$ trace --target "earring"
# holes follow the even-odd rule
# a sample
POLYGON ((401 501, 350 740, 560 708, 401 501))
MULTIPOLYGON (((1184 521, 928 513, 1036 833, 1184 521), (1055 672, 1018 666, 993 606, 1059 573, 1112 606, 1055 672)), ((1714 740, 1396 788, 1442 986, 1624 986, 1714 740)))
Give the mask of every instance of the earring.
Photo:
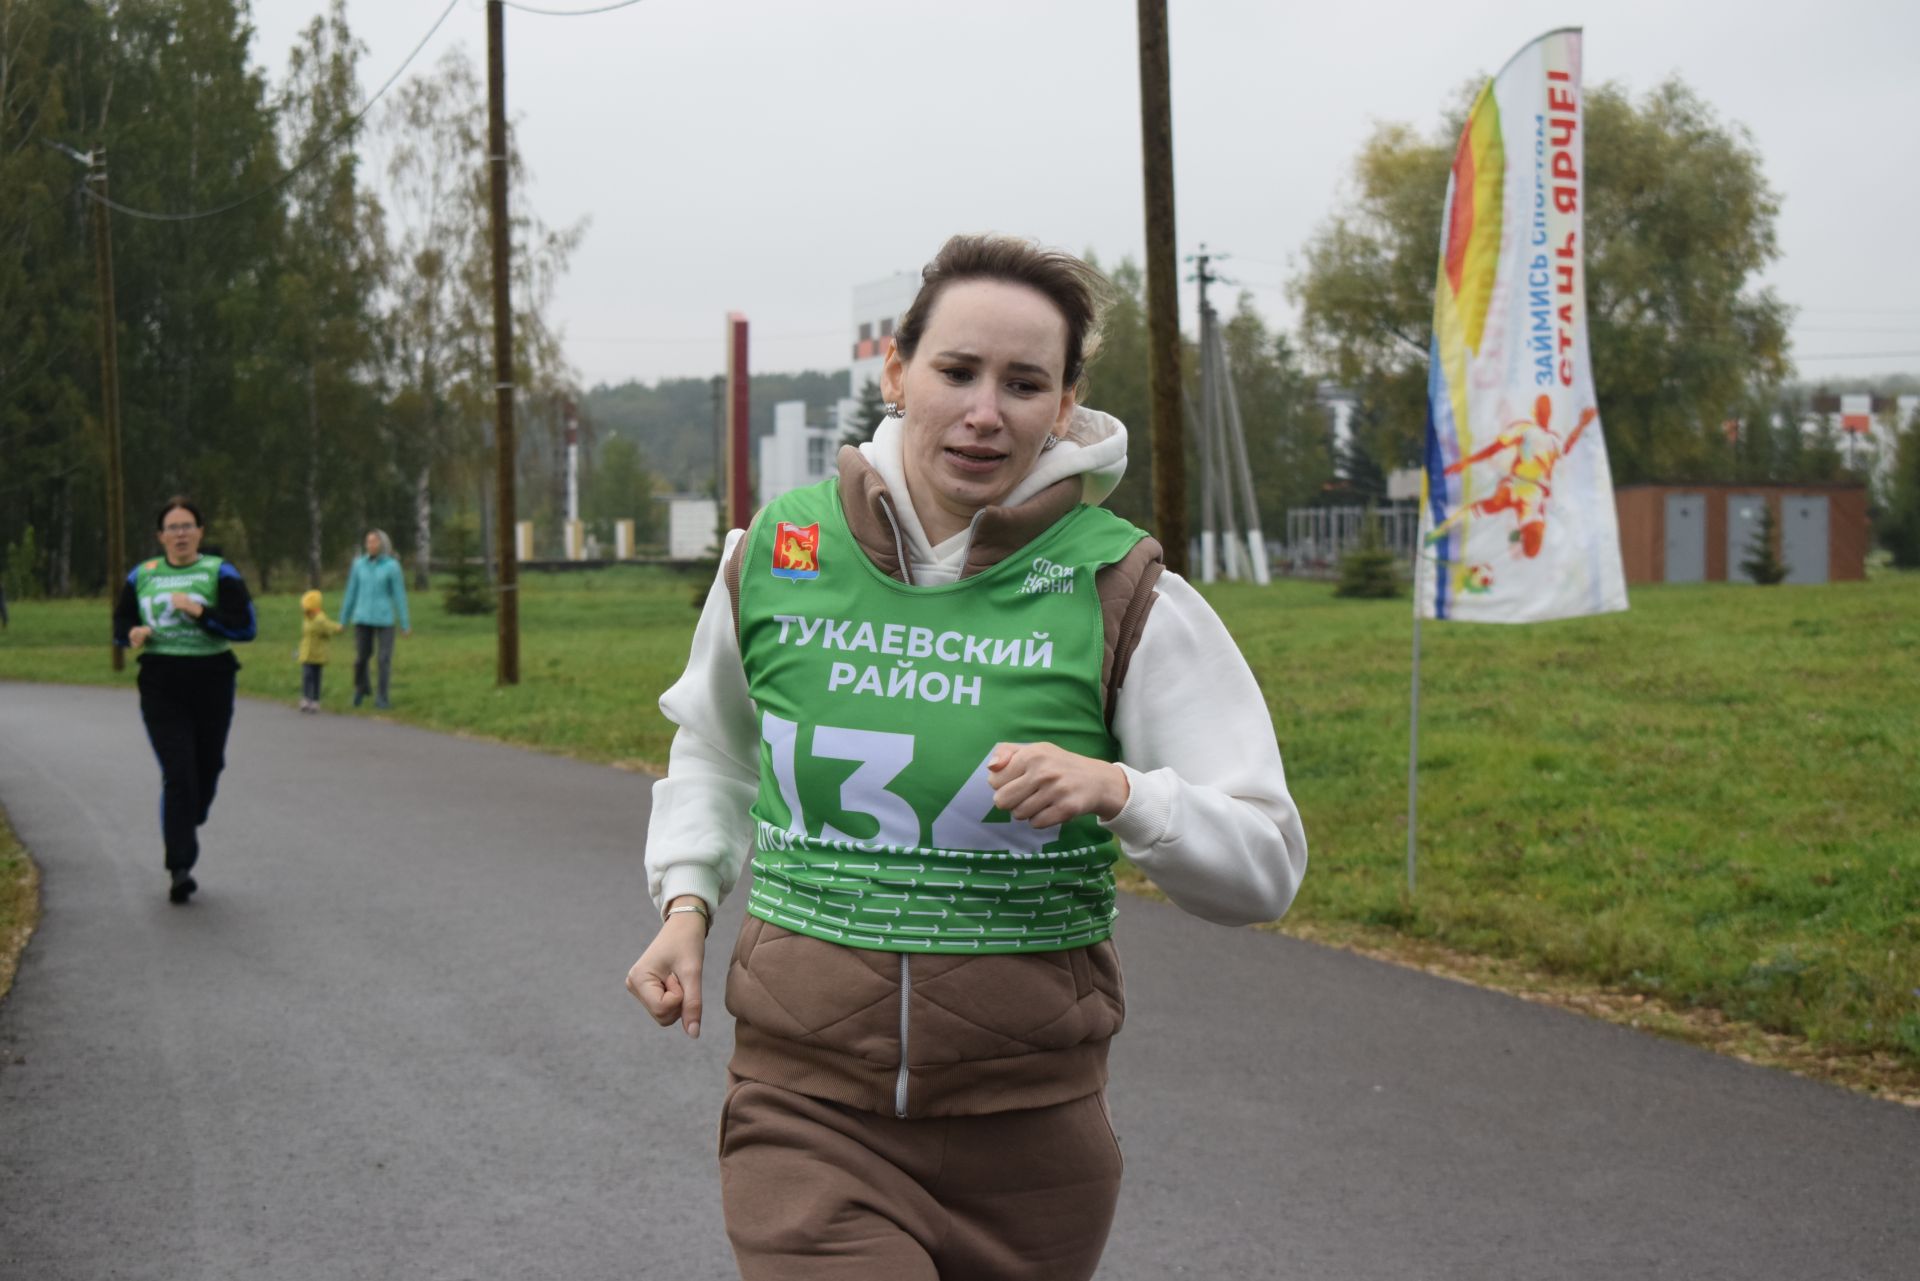
POLYGON ((1050 451, 1058 445, 1062 438, 1049 432, 1041 448, 1042 452, 1050 451))
POLYGON ((905 415, 903 406, 893 401, 884 401, 885 416, 894 419, 904 419, 905 415))

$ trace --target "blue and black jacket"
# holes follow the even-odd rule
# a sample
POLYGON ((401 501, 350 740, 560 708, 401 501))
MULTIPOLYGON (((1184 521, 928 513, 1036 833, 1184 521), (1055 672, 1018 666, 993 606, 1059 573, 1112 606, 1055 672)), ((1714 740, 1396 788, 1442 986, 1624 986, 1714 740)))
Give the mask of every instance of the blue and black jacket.
MULTIPOLYGON (((195 622, 208 633, 238 644, 254 640, 257 634, 257 615, 249 591, 240 572, 232 562, 223 560, 218 573, 216 599, 195 622)), ((143 671, 178 668, 182 673, 193 669, 238 671, 239 663, 230 651, 210 655, 192 656, 141 653, 138 659, 143 671)), ((142 623, 136 588, 138 565, 126 577, 113 614, 113 644, 123 648, 130 646, 130 630, 142 623)))

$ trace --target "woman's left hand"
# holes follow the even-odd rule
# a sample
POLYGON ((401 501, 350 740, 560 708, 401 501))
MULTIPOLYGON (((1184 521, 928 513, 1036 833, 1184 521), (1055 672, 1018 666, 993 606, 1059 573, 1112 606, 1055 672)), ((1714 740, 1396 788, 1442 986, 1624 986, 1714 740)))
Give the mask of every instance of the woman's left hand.
POLYGON ((1073 753, 1048 742, 1020 744, 1003 743, 996 746, 988 761, 988 781, 994 788, 994 805, 1016 818, 1040 828, 1057 825, 1086 813, 1110 820, 1125 806, 1130 790, 1125 774, 1118 765, 1073 753))
POLYGON ((177 592, 171 594, 171 603, 176 610, 187 614, 191 617, 198 618, 204 613, 204 606, 197 597, 184 593, 177 592))

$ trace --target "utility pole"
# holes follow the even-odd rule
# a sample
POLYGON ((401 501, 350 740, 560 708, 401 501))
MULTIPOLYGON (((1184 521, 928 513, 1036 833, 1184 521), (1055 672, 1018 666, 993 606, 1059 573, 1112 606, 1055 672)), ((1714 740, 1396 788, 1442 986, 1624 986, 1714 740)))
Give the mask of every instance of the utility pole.
POLYGON ((727 491, 727 426, 728 422, 726 388, 727 380, 725 374, 716 374, 710 378, 711 401, 714 415, 713 433, 714 441, 714 476, 712 489, 714 498, 724 514, 727 491))
POLYGON ((748 362, 749 321, 742 313, 729 313, 726 324, 727 371, 726 376, 726 432, 725 529, 746 528, 753 516, 752 497, 749 486, 750 414, 750 378, 748 362))
MULTIPOLYGON (((109 601, 115 600, 126 573, 126 536, 124 514, 124 491, 117 374, 117 319, 114 296, 105 147, 97 145, 87 158, 89 166, 88 181, 93 200, 92 213, 101 340, 102 418, 106 441, 106 467, 105 490, 107 535, 106 562, 109 601)), ((116 644, 111 647, 111 670, 124 670, 124 651, 116 644)))
POLYGON ((724 548, 726 536, 731 527, 729 522, 728 437, 729 412, 728 379, 725 374, 718 374, 711 377, 710 384, 714 414, 714 473, 712 491, 716 511, 713 541, 716 558, 724 548))
POLYGON ((1230 255, 1208 252, 1205 243, 1186 260, 1195 265, 1200 321, 1200 360, 1201 408, 1195 417, 1201 437, 1199 448, 1202 470, 1201 582, 1212 582, 1217 563, 1229 579, 1247 578, 1264 587, 1271 579, 1241 417, 1223 330, 1206 294, 1209 283, 1235 284, 1212 270, 1212 265, 1230 255), (1241 516, 1234 515, 1237 497, 1241 516))
POLYGON ((1198 307, 1203 314, 1207 309, 1207 286, 1219 278, 1210 271, 1210 264, 1219 259, 1223 259, 1229 256, 1225 254, 1209 254, 1205 243, 1201 242, 1197 254, 1188 256, 1186 260, 1195 264, 1195 273, 1188 278, 1197 282, 1198 307))
POLYGON ((1149 358, 1149 417, 1154 521, 1168 569, 1186 575, 1188 545, 1184 443, 1182 421, 1169 57, 1166 0, 1137 0, 1141 98, 1149 358))
POLYGON ((519 683, 518 575, 517 570, 515 482, 517 451, 514 427, 514 382, 510 288, 510 225, 508 219, 508 156, 505 101, 503 10, 502 0, 488 0, 489 156, 491 208, 497 473, 495 526, 499 565, 497 684, 505 686, 519 683))
MULTIPOLYGON (((105 146, 96 146, 87 154, 49 138, 41 141, 88 168, 84 187, 91 202, 95 256, 102 381, 102 423, 105 440, 106 571, 109 600, 113 601, 126 574, 127 542, 124 515, 124 488, 117 371, 117 318, 114 295, 105 146)), ((110 647, 110 666, 115 673, 124 670, 125 655, 118 645, 110 647)))
POLYGON ((1225 501, 1216 454, 1220 432, 1218 394, 1214 379, 1212 315, 1207 298, 1207 287, 1215 278, 1208 268, 1215 255, 1209 255, 1203 241, 1197 254, 1186 258, 1197 267, 1190 279, 1197 281, 1197 297, 1200 406, 1193 422, 1199 434, 1198 452, 1201 471, 1201 510, 1199 582, 1214 583, 1223 557, 1228 577, 1233 577, 1232 549, 1219 537, 1222 529, 1221 510, 1225 501))
POLYGON ((579 421, 576 403, 569 396, 563 398, 566 451, 566 518, 570 524, 580 522, 579 483, 579 421))

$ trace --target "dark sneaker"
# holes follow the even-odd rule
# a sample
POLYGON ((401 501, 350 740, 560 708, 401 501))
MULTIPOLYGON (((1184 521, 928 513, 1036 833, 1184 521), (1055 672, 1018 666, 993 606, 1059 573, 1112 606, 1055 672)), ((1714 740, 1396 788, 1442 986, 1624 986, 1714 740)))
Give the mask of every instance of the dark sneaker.
POLYGON ((361 706, 366 696, 365 692, 361 691, 356 691, 353 697, 352 703, 353 707, 357 708, 361 706))
POLYGON ((381 710, 391 710, 391 703, 386 699, 376 699, 375 708, 381 710))
POLYGON ((169 901, 174 904, 185 904, 198 887, 197 883, 190 874, 178 874, 174 878, 169 891, 169 901))

